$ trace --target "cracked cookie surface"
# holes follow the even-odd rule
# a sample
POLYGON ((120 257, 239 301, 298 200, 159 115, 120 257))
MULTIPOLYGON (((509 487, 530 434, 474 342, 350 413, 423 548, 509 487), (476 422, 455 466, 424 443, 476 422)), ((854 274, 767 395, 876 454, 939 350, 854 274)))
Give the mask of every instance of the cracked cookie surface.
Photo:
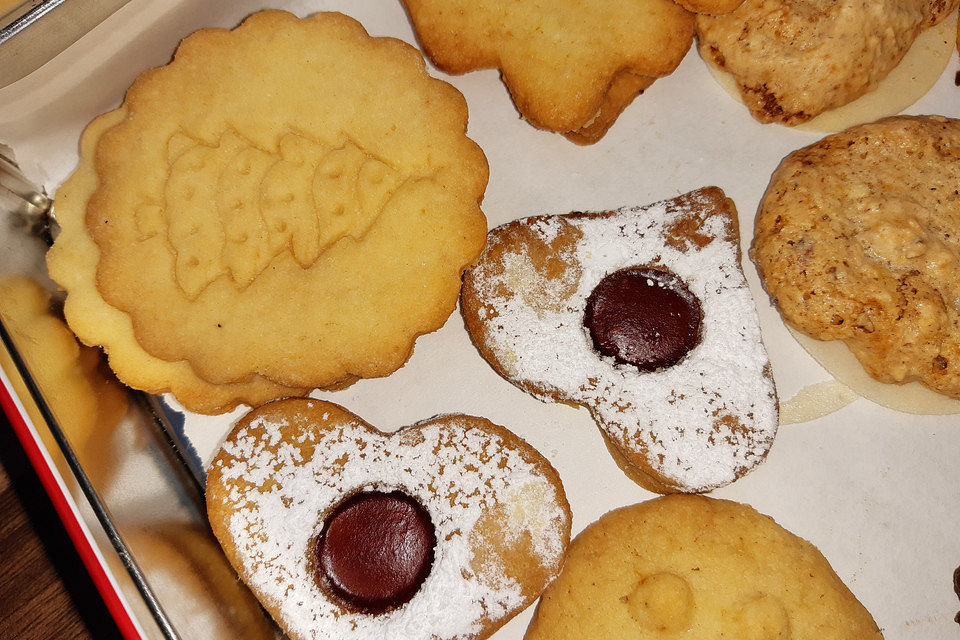
POLYGON ((920 32, 943 19, 960 4, 954 0, 747 0, 733 12, 720 16, 697 16, 696 28, 700 54, 709 64, 734 76, 744 102, 758 121, 793 125, 800 124, 827 110, 846 104, 875 88, 900 62, 920 32))
POLYGON ((937 116, 902 116, 854 127, 788 155, 774 174, 760 205, 751 253, 766 288, 787 323, 806 334, 822 340, 843 340, 871 376, 883 382, 900 383, 918 380, 937 392, 960 398, 960 204, 960 121, 937 116))

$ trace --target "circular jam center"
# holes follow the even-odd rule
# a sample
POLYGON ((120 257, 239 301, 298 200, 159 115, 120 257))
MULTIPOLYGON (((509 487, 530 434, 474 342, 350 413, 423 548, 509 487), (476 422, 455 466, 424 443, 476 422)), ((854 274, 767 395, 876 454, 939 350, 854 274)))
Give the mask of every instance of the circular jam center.
POLYGON ((416 500, 399 491, 389 493, 370 491, 355 494, 337 505, 328 515, 315 544, 317 578, 322 586, 349 608, 369 613, 379 613, 404 604, 412 598, 430 572, 436 540, 434 528, 428 513, 416 500))
POLYGON ((700 303, 681 280, 673 274, 659 269, 634 267, 609 274, 599 283, 588 298, 584 322, 591 335, 595 348, 603 355, 613 357, 618 363, 634 365, 645 372, 676 364, 698 343, 702 316, 700 303))

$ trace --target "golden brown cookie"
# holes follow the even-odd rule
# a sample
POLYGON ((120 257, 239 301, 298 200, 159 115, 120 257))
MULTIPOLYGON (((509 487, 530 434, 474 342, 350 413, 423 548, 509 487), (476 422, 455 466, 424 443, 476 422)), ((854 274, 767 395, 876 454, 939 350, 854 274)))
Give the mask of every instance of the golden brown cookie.
POLYGON ((678 638, 756 640, 883 640, 874 619, 842 582, 815 546, 780 527, 777 523, 746 505, 699 496, 673 495, 612 511, 578 535, 571 545, 562 574, 543 594, 525 640, 577 640, 584 638, 659 640, 678 638))
POLYGON ((507 380, 541 400, 586 406, 599 426, 616 461, 633 480, 656 492, 704 492, 732 482, 763 461, 777 431, 777 401, 754 303, 741 270, 736 209, 719 188, 711 187, 653 205, 614 211, 525 218, 491 230, 481 261, 465 274, 461 306, 469 333, 483 357, 507 380))
MULTIPOLYGON (((47 263, 51 277, 68 292, 64 313, 72 330, 86 343, 103 346, 110 358, 110 366, 127 385, 151 393, 171 392, 188 409, 202 413, 218 413, 227 411, 242 403, 257 405, 277 397, 301 395, 308 390, 284 387, 256 375, 248 381, 229 384, 213 384, 199 377, 186 361, 169 362, 148 354, 136 340, 129 316, 106 303, 97 289, 95 276, 100 251, 85 228, 84 204, 95 190, 98 180, 92 162, 85 162, 57 189, 55 216, 62 232, 48 254, 47 263)), ((81 157, 92 157, 98 140, 102 132, 123 121, 125 112, 118 110, 100 116, 87 127, 81 139, 81 157)))
POLYGON ((720 15, 728 13, 735 10, 742 4, 744 0, 676 0, 676 2, 689 11, 695 13, 713 15, 720 15))
POLYGON ((709 64, 734 76, 743 100, 756 120, 792 125, 800 124, 827 110, 844 105, 870 91, 897 66, 921 31, 937 23, 960 4, 956 0, 747 0, 734 11, 722 16, 697 16, 696 27, 700 54, 709 64))
POLYGON ((387 435, 337 405, 315 400, 291 399, 269 403, 245 416, 230 434, 208 470, 207 503, 211 525, 232 565, 291 638, 399 638, 413 640, 486 638, 536 598, 560 570, 570 535, 570 512, 559 477, 547 460, 516 435, 479 417, 442 415, 387 435))
POLYGON ((283 11, 255 13, 235 30, 202 30, 183 41, 170 65, 144 73, 129 90, 121 108, 90 125, 79 170, 58 193, 54 210, 64 229, 48 258, 52 276, 68 290, 67 318, 84 341, 103 345, 124 382, 150 391, 171 390, 190 409, 215 412, 242 402, 253 402, 391 373, 408 359, 417 336, 440 327, 456 304, 460 272, 482 249, 485 221, 479 206, 487 180, 487 164, 479 148, 465 136, 467 113, 462 96, 449 85, 429 77, 417 51, 396 39, 369 37, 357 22, 341 14, 320 14, 301 20, 283 11))
POLYGON ((559 132, 578 143, 587 145, 600 139, 627 105, 656 79, 674 71, 692 42, 694 16, 670 0, 632 0, 624 3, 599 0, 553 2, 548 5, 532 0, 403 0, 425 51, 438 67, 452 74, 487 68, 498 68, 521 115, 537 127, 559 132))
POLYGON ((936 116, 902 116, 854 127, 788 155, 774 174, 760 205, 751 253, 765 287, 787 323, 806 334, 822 340, 843 340, 871 375, 883 382, 903 383, 916 380, 941 393, 960 398, 960 239, 956 230, 960 206, 960 121, 936 116))

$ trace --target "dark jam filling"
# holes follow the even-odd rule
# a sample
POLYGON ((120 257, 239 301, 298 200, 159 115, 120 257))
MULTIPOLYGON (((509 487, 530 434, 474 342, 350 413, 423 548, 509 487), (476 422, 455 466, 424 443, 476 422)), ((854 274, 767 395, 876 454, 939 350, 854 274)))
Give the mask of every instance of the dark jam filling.
POLYGON ((372 491, 354 494, 335 507, 327 516, 320 534, 314 544, 316 578, 320 586, 348 609, 371 614, 381 613, 402 605, 413 597, 429 574, 433 562, 436 539, 434 527, 427 511, 414 499, 399 491, 389 493, 372 491))
POLYGON ((614 358, 617 363, 633 365, 643 371, 651 371, 674 365, 699 343, 702 317, 701 305, 696 297, 676 275, 663 270, 651 268, 633 267, 609 274, 599 283, 588 298, 583 322, 591 336, 595 349, 603 355, 614 358))
MULTIPOLYGON (((960 597, 960 567, 955 569, 953 576, 954 590, 958 597, 960 597)), ((957 613, 955 617, 955 622, 960 623, 960 613, 957 613)))

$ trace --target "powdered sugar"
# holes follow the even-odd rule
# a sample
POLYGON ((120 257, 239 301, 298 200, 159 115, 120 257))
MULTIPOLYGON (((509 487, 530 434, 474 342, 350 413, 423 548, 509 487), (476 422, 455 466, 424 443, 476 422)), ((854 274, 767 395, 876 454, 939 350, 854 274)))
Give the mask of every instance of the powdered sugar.
POLYGON ((524 248, 507 247, 494 231, 491 242, 502 258, 492 265, 482 260, 470 275, 485 315, 484 340, 509 378, 544 401, 557 395, 588 407, 607 435, 621 448, 644 453, 648 465, 681 490, 705 491, 728 483, 763 459, 776 433, 777 415, 774 385, 767 372, 770 364, 762 344, 756 308, 738 264, 738 248, 729 241, 731 218, 712 214, 706 200, 693 193, 688 199, 696 207, 678 207, 669 201, 642 208, 623 209, 608 215, 578 215, 535 218, 511 224, 528 224, 539 239, 550 245, 566 229, 580 236, 562 257, 570 265, 563 279, 548 279, 524 248), (701 303, 703 318, 700 342, 679 364, 649 373, 598 355, 582 319, 588 296, 604 276, 624 268, 643 265, 664 267, 681 278, 701 303), (685 241, 674 229, 693 220, 700 242, 685 241), (550 298, 538 304, 538 296, 550 298))
MULTIPOLYGON (((227 527, 245 570, 249 586, 268 606, 278 608, 285 631, 297 638, 369 638, 405 640, 464 637, 480 631, 480 620, 501 620, 528 604, 530 598, 506 571, 490 572, 490 560, 478 569, 473 552, 487 541, 479 537, 474 526, 495 509, 504 509, 507 544, 529 532, 542 567, 558 570, 569 533, 569 518, 557 489, 530 460, 496 434, 451 416, 388 435, 369 430, 357 420, 344 421, 342 411, 329 429, 304 429, 259 417, 230 437, 214 464, 227 491, 227 506, 233 512, 227 527), (418 500, 430 513, 438 541, 430 574, 414 597, 403 606, 380 615, 345 612, 323 593, 314 580, 308 547, 322 526, 322 515, 352 492, 373 489, 385 492, 398 489, 418 500)), ((308 400, 310 409, 324 404, 308 400)))

